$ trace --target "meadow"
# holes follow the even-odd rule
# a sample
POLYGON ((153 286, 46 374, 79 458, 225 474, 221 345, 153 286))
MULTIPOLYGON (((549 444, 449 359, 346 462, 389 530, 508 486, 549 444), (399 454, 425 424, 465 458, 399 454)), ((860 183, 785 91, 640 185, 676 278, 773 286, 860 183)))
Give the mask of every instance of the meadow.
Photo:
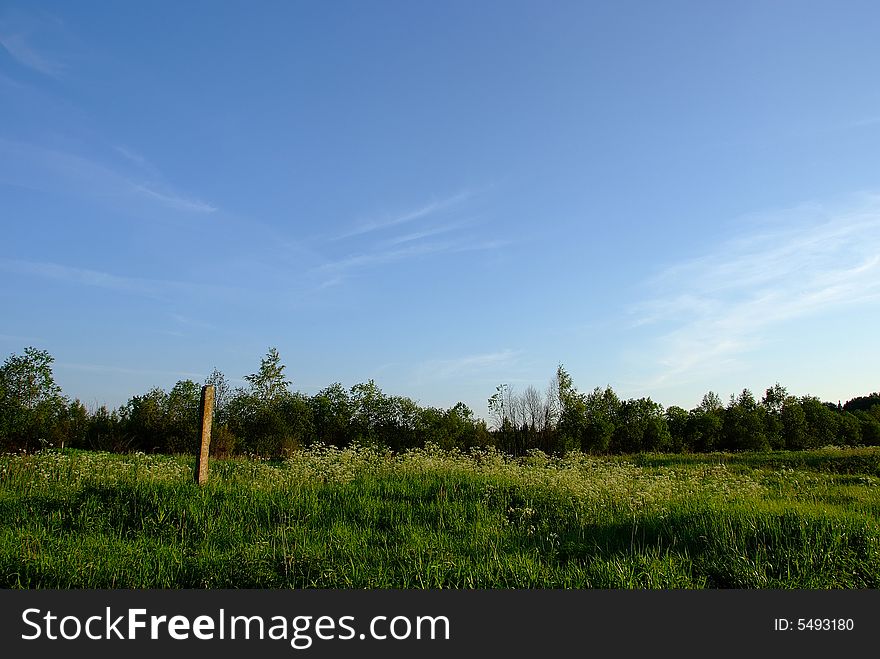
POLYGON ((0 586, 7 588, 669 588, 842 589, 880 588, 880 449, 826 449, 796 452, 599 457, 576 453, 554 459, 536 451, 516 460, 491 449, 465 453, 432 447, 398 453, 362 447, 342 449, 316 447, 275 462, 241 458, 211 461, 210 481, 201 488, 193 482, 194 457, 57 450, 0 456, 0 586))

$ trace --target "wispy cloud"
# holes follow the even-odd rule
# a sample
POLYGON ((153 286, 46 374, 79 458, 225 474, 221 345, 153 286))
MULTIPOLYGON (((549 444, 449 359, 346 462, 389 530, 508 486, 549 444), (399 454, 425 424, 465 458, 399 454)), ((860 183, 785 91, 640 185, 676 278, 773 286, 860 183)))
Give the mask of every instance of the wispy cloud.
POLYGON ((418 243, 399 248, 381 249, 353 254, 336 260, 326 262, 315 268, 312 272, 321 276, 332 275, 332 279, 324 282, 322 287, 338 284, 352 271, 422 257, 443 254, 451 254, 478 251, 489 251, 498 249, 508 244, 506 241, 496 240, 484 241, 464 239, 454 241, 418 243))
POLYGON ((158 170, 146 157, 130 148, 117 144, 112 147, 114 151, 123 157, 126 161, 140 170, 147 173, 154 178, 162 178, 158 170))
POLYGON ((69 69, 68 61, 79 50, 78 41, 61 19, 44 11, 25 11, 12 8, 4 10, 0 18, 0 47, 22 66, 46 76, 57 78, 63 76, 69 69))
POLYGON ((158 201, 167 206, 182 211, 200 213, 211 213, 218 210, 216 206, 191 196, 184 196, 170 189, 167 184, 162 183, 164 178, 158 168, 151 163, 146 157, 129 148, 118 145, 114 145, 113 150, 120 155, 143 175, 149 178, 149 182, 136 182, 133 176, 126 177, 126 181, 136 193, 158 201))
POLYGON ((482 237, 477 226, 486 220, 482 214, 476 213, 468 201, 473 200, 475 193, 468 191, 452 195, 442 200, 431 202, 413 210, 388 219, 361 224, 355 228, 325 240, 322 246, 327 252, 338 252, 333 256, 325 257, 322 262, 309 269, 308 274, 321 280, 317 290, 337 285, 347 280, 354 272, 380 266, 442 255, 461 254, 471 252, 496 250, 508 244, 508 241, 482 237), (419 219, 419 227, 408 226, 419 219), (357 239, 349 242, 342 238, 357 239))
POLYGON ((505 239, 491 239, 489 240, 475 240, 459 244, 454 247, 451 251, 458 252, 485 251, 497 250, 513 244, 513 241, 505 239))
POLYGON ((444 199, 432 201, 418 208, 384 218, 362 222, 335 237, 336 240, 344 239, 380 231, 412 222, 452 208, 472 197, 472 192, 461 192, 444 199))
POLYGON ((653 384, 671 383, 736 366, 744 355, 762 344, 771 328, 795 319, 810 317, 844 306, 875 304, 880 298, 880 197, 867 195, 843 208, 827 208, 813 204, 749 220, 743 237, 714 248, 705 255, 665 269, 649 285, 651 289, 662 291, 633 309, 636 325, 655 325, 661 330, 652 348, 657 375, 653 384))
POLYGON ((13 58, 26 67, 51 77, 57 77, 65 71, 66 65, 54 56, 38 50, 31 45, 26 34, 5 32, 0 34, 0 44, 13 58))
POLYGON ((217 207, 195 198, 187 198, 173 193, 161 192, 150 187, 145 184, 132 184, 135 191, 153 198, 174 209, 199 213, 211 213, 217 210, 217 207))
POLYGON ((190 327, 196 329, 204 329, 213 330, 218 329, 216 325, 212 323, 199 319, 194 318, 177 313, 169 313, 169 317, 181 326, 190 327))
POLYGON ((81 286, 93 287, 156 298, 163 298, 175 293, 228 295, 232 289, 211 284, 206 284, 122 276, 95 270, 73 267, 55 263, 0 258, 0 270, 23 275, 29 275, 81 286))
POLYGON ((420 256, 423 256, 449 250, 452 246, 447 243, 421 243, 402 248, 381 250, 355 254, 334 261, 330 261, 318 266, 317 271, 327 273, 335 273, 347 271, 354 269, 384 264, 420 256))
POLYGON ((160 282, 144 279, 117 276, 109 273, 88 269, 71 267, 53 263, 0 258, 0 269, 19 274, 30 275, 80 285, 143 295, 154 296, 158 295, 161 289, 160 282))
POLYGON ((182 195, 161 182, 140 180, 141 176, 134 176, 95 158, 56 149, 48 148, 27 143, 0 139, 0 181, 21 186, 88 197, 103 203, 111 203, 115 200, 122 200, 128 205, 139 201, 189 213, 210 213, 216 211, 217 207, 200 199, 182 195))
POLYGON ((520 351, 507 349, 501 351, 470 355, 449 359, 429 360, 420 365, 417 369, 417 374, 422 377, 428 377, 434 379, 451 379, 491 373, 500 369, 508 369, 513 366, 520 355, 520 351))
POLYGON ((872 116, 870 117, 864 117, 858 120, 852 122, 848 127, 855 128, 862 128, 866 127, 873 126, 880 124, 880 116, 872 116))
POLYGON ((455 222, 422 230, 392 237, 382 242, 382 244, 391 247, 407 243, 418 241, 439 235, 446 234, 462 227, 470 222, 455 222))

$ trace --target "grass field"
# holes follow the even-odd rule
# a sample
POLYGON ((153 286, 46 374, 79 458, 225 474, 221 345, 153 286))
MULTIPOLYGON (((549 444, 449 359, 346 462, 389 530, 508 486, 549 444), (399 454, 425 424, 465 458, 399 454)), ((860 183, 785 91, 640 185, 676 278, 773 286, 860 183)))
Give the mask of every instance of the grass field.
POLYGON ((10 588, 658 588, 880 588, 880 449, 830 449, 800 453, 631 456, 627 458, 600 458, 578 455, 552 460, 539 453, 517 461, 491 451, 469 455, 427 450, 394 455, 358 448, 348 450, 314 449, 277 464, 242 459, 212 462, 210 483, 201 488, 192 483, 193 458, 152 455, 118 455, 70 451, 0 456, 0 586, 10 588))

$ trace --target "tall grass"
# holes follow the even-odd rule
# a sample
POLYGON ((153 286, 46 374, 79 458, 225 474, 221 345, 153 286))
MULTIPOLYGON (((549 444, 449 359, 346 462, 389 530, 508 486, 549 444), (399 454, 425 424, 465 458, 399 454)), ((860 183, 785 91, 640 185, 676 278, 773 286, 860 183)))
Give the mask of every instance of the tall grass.
POLYGON ((602 459, 577 454, 553 459, 537 453, 516 461, 491 451, 466 454, 427 449, 396 455, 362 448, 310 450, 277 464, 243 459, 212 462, 210 481, 202 489, 192 482, 193 458, 58 451, 0 457, 0 585, 9 588, 290 588, 876 588, 880 586, 879 451, 832 450, 790 455, 783 463, 766 455, 678 457, 644 456, 602 459))

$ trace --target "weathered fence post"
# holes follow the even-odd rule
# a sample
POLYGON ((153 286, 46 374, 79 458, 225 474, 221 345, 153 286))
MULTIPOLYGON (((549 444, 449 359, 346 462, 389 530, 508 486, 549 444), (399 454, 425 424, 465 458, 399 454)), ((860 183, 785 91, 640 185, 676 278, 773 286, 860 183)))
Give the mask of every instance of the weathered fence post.
POLYGON ((202 389, 200 407, 200 450, 197 461, 195 477, 196 482, 201 485, 206 482, 208 475, 208 465, 210 441, 214 401, 214 385, 205 385, 202 389))

